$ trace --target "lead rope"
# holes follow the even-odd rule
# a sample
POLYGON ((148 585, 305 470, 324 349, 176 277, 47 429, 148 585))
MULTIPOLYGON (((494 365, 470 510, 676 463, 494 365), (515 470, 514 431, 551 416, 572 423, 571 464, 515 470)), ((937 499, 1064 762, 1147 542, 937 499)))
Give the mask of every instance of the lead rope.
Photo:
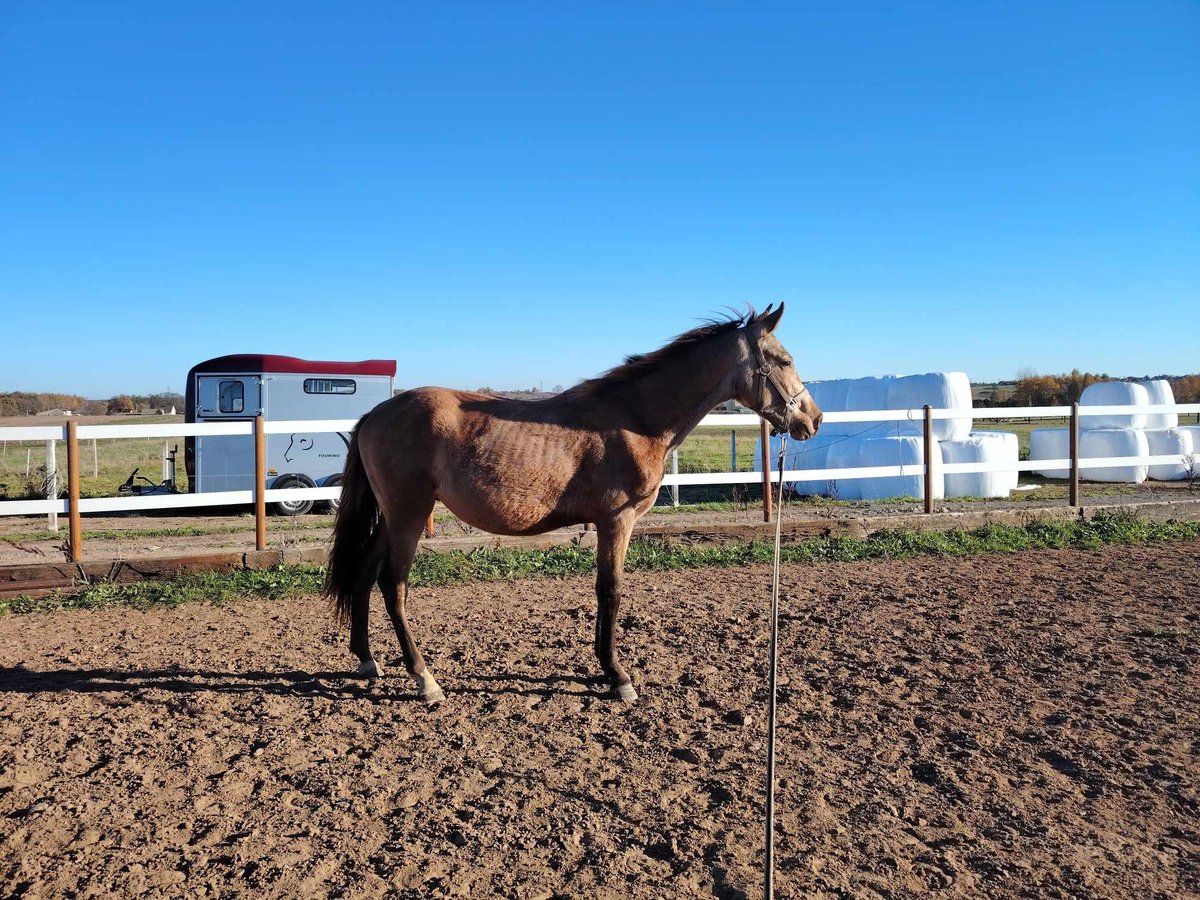
POLYGON ((779 489, 776 507, 776 527, 770 616, 769 677, 769 695, 767 753, 766 838, 765 849, 765 874, 764 895, 767 900, 774 899, 773 878, 774 804, 775 777, 774 773, 775 751, 778 640, 778 611, 780 576, 782 507, 784 481, 783 477, 786 452, 787 434, 783 433, 780 440, 779 463, 779 489))

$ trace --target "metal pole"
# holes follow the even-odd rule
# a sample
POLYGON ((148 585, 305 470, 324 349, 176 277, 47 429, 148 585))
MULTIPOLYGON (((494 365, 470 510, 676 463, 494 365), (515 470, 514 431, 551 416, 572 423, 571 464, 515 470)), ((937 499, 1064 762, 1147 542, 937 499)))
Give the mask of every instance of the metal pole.
POLYGON ((930 405, 924 405, 924 465, 925 469, 924 476, 924 510, 925 514, 931 514, 933 510, 933 445, 933 426, 932 409, 930 405))
POLYGON ((68 500, 69 534, 71 562, 82 562, 82 536, 79 504, 80 488, 80 465, 76 421, 68 421, 67 426, 68 479, 68 500))
MULTIPOLYGON (((56 441, 52 440, 47 442, 46 461, 46 468, 47 472, 45 484, 46 495, 47 499, 57 500, 58 488, 56 453, 56 441)), ((57 509, 52 509, 48 515, 48 530, 57 532, 59 528, 57 509)))
POLYGON ((92 441, 93 459, 93 478, 98 478, 98 458, 97 441, 94 437, 92 441))
POLYGON ((1076 507, 1080 506, 1079 487, 1080 474, 1079 443, 1079 402, 1072 402, 1070 429, 1070 475, 1069 502, 1071 506, 1076 507))
POLYGON ((256 550, 266 550, 267 537, 265 492, 266 488, 266 444, 264 424, 264 419, 261 413, 254 419, 255 473, 255 508, 256 530, 256 550))
POLYGON ((772 518, 771 475, 771 467, 769 447, 769 427, 766 419, 760 419, 762 469, 763 475, 763 513, 765 522, 770 522, 772 518))
MULTIPOLYGON (((678 460, 678 450, 673 448, 671 456, 671 473, 675 476, 679 475, 678 460)), ((671 493, 673 506, 679 507, 679 485, 676 483, 671 485, 671 493)))
POLYGON ((26 478, 30 477, 31 467, 31 448, 27 448, 27 462, 25 474, 26 478))
POLYGON ((737 471, 737 434, 735 429, 731 429, 731 462, 730 471, 735 472, 737 471))

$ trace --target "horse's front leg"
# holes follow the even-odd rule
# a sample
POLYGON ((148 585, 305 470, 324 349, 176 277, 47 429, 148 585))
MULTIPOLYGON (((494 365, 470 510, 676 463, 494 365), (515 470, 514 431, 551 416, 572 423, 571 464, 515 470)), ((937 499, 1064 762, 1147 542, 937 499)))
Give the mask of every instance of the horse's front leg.
POLYGON ((620 522, 597 524, 597 574, 596 591, 598 600, 595 649, 600 664, 609 679, 612 689, 622 701, 632 702, 638 699, 630 676, 617 657, 615 635, 620 604, 620 591, 624 564, 633 522, 620 522))

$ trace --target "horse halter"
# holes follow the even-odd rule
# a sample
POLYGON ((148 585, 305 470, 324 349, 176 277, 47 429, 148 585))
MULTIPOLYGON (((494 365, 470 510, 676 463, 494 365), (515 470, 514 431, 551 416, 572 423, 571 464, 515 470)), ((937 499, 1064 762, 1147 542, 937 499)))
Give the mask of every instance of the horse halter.
POLYGON ((809 393, 807 386, 802 385, 800 391, 789 395, 775 373, 775 368, 767 363, 757 340, 751 339, 750 343, 752 351, 758 364, 755 374, 756 377, 762 377, 771 384, 785 403, 786 416, 785 423, 785 431, 790 424, 791 418, 800 405, 797 399, 809 393))

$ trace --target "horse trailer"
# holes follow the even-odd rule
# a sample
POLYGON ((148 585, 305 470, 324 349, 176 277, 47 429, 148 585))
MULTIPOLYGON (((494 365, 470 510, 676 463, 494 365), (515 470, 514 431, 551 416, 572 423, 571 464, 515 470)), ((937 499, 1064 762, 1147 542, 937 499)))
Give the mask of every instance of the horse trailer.
MULTIPOLYGON (((188 423, 250 421, 260 415, 266 420, 285 421, 357 419, 393 395, 396 360, 368 360, 356 362, 312 361, 277 355, 243 354, 222 356, 199 363, 189 371, 186 384, 185 419, 188 423)), ((298 432, 266 436, 267 488, 274 489, 340 485, 350 433, 298 432)), ((188 436, 185 441, 185 464, 191 493, 252 490, 255 483, 253 436, 188 436)), ((314 505, 312 500, 294 500, 271 504, 278 514, 295 515, 308 512, 314 505)))

